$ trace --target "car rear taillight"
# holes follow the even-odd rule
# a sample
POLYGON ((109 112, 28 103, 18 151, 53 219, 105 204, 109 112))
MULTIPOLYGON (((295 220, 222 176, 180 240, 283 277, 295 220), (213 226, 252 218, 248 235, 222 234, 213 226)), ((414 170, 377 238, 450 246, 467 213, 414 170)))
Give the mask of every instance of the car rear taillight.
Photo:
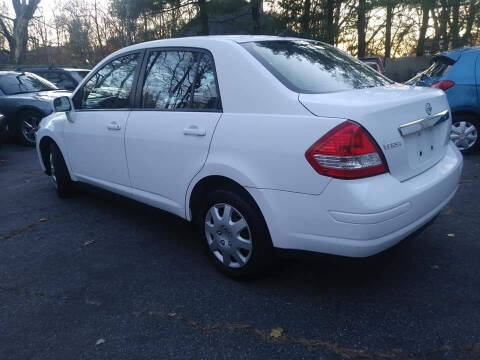
POLYGON ((438 81, 430 85, 431 88, 440 89, 444 91, 454 86, 455 84, 455 82, 448 80, 440 80, 442 81, 438 81))
POLYGON ((364 128, 352 121, 345 121, 331 130, 311 146, 304 155, 310 164, 319 174, 331 177, 343 179, 355 179, 373 176, 387 172, 387 166, 383 154, 376 143, 364 128))

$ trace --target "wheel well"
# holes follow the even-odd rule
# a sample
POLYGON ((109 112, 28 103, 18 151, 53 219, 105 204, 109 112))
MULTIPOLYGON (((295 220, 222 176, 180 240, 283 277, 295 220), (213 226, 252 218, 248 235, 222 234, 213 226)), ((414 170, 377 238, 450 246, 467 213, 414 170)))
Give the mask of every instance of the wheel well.
POLYGON ((227 189, 235 192, 252 200, 252 201, 261 213, 257 203, 248 191, 241 185, 235 181, 229 178, 221 176, 209 176, 200 180, 195 186, 191 193, 189 207, 192 214, 192 219, 195 220, 196 213, 202 200, 208 193, 214 190, 219 189, 227 189))
POLYGON ((10 121, 9 122, 9 126, 12 126, 12 130, 14 131, 18 131, 20 124, 19 120, 19 116, 23 113, 29 111, 33 111, 38 113, 41 114, 42 118, 46 116, 44 111, 43 111, 38 108, 30 106, 24 106, 16 111, 13 115, 9 117, 10 121))
POLYGON ((41 139, 39 146, 40 151, 43 163, 46 169, 46 174, 51 176, 50 171, 50 161, 49 157, 50 149, 51 144, 55 143, 53 139, 47 136, 46 136, 41 139))
POLYGON ((466 115, 471 116, 477 119, 480 119, 480 114, 472 110, 460 110, 452 113, 452 119, 454 119, 456 115, 457 116, 462 115, 466 115))

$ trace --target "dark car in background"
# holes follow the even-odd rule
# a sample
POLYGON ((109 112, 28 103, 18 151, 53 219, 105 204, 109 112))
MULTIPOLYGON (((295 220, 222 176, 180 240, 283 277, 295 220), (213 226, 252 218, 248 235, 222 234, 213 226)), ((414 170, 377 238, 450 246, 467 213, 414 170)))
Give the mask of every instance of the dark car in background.
POLYGON ((0 71, 0 111, 5 117, 4 121, 5 125, 4 128, 7 134, 11 136, 16 136, 24 145, 35 146, 35 133, 42 118, 53 112, 53 100, 58 97, 69 95, 70 92, 63 90, 59 90, 55 85, 44 79, 32 73, 13 71, 0 71))
POLYGON ((479 137, 480 125, 480 47, 473 47, 469 48, 462 48, 439 54, 433 57, 431 65, 425 70, 406 82, 406 84, 441 89, 446 93, 452 112, 452 124, 451 139, 463 153, 469 153, 480 149, 480 141, 479 137))
POLYGON ((16 70, 21 71, 27 72, 34 73, 46 79, 57 86, 60 89, 68 90, 73 91, 77 86, 86 76, 90 70, 86 69, 75 68, 61 67, 23 67, 16 70))

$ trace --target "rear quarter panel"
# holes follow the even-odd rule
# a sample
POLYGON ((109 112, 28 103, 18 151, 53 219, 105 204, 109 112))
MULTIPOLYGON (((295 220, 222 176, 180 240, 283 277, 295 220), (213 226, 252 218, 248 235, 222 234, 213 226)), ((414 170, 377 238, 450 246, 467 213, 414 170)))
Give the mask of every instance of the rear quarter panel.
POLYGON ((320 194, 328 183, 330 178, 318 175, 305 159, 305 152, 310 146, 329 130, 344 120, 340 119, 316 117, 312 115, 248 114, 237 114, 225 113, 219 122, 212 141, 209 155, 206 163, 199 175, 201 178, 211 175, 220 175, 229 177, 246 187, 287 191, 312 194, 320 194))
POLYGON ((478 70, 477 52, 464 52, 456 63, 444 78, 446 80, 453 80, 456 85, 445 92, 447 96, 449 103, 453 113, 455 112, 467 110, 479 112, 479 101, 476 74, 476 66, 478 70))

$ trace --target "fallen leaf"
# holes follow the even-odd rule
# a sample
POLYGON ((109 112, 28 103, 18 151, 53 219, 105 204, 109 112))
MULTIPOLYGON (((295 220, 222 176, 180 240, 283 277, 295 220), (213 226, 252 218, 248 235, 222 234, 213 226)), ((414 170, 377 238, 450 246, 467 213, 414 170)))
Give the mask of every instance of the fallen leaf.
POLYGON ((453 233, 448 233, 447 236, 450 237, 455 237, 455 234, 453 233))
POLYGON ((273 328, 270 333, 270 337, 275 338, 280 338, 283 334, 284 330, 282 328, 278 327, 277 328, 273 328))
POLYGON ((168 316, 172 318, 176 317, 178 315, 174 312, 170 312, 172 313, 168 313, 168 316))
POLYGON ((105 339, 101 338, 97 340, 95 345, 97 346, 105 343, 106 341, 105 339))
POLYGON ((44 217, 43 217, 39 219, 39 222, 44 222, 48 221, 48 218, 44 217))
POLYGON ((102 304, 101 302, 94 300, 92 300, 86 299, 86 303, 92 305, 101 306, 102 304))
POLYGON ((430 268, 436 270, 440 269, 439 268, 439 266, 437 265, 431 265, 430 268))
POLYGON ((90 241, 86 241, 84 244, 84 246, 88 246, 96 242, 94 241, 96 240, 88 240, 90 241))

